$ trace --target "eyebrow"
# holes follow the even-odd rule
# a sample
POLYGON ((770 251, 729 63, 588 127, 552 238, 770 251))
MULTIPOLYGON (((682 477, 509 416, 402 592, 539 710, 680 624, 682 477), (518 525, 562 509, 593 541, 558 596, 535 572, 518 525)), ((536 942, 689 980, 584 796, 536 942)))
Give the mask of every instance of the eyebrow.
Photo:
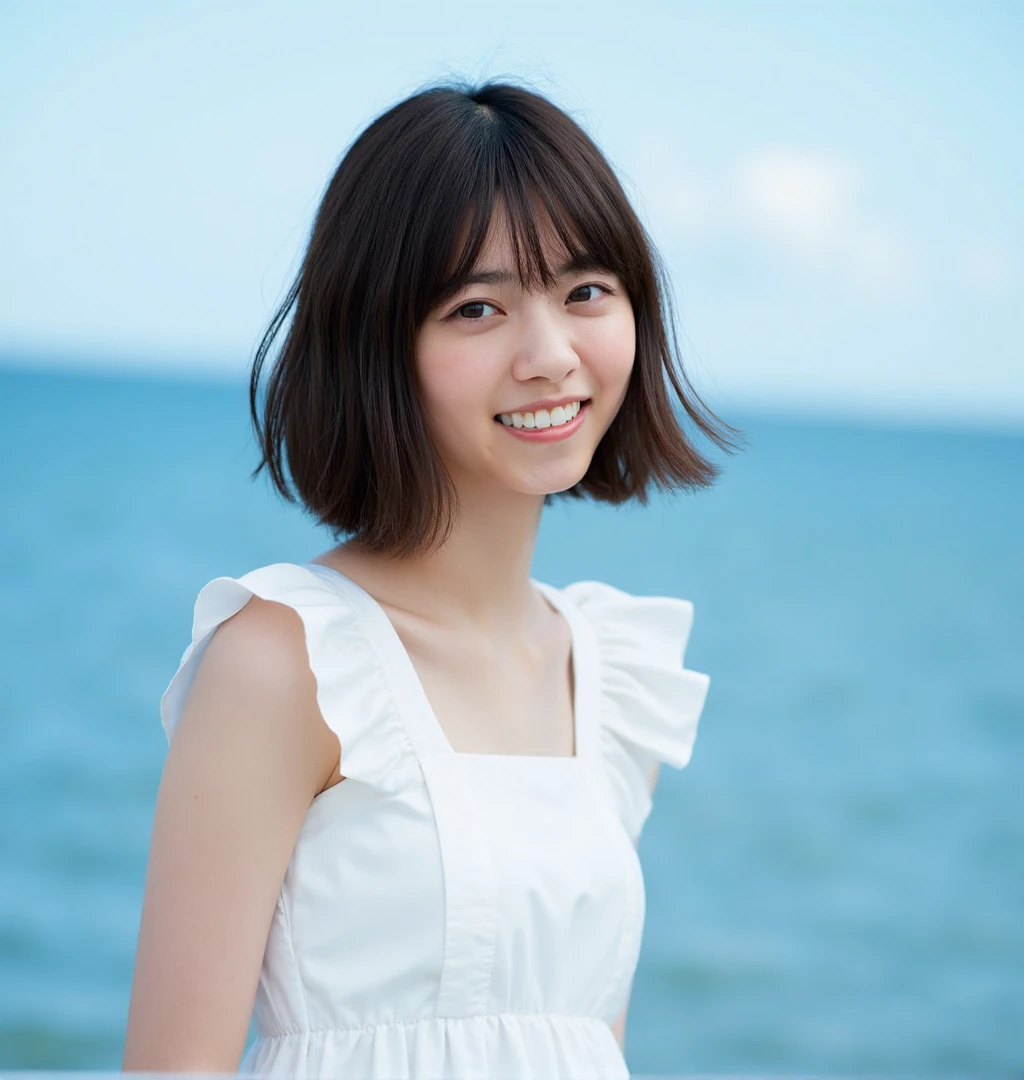
MULTIPOLYGON (((452 294, 474 285, 510 285, 518 283, 518 276, 514 271, 502 269, 472 269, 464 279, 453 285, 452 294)), ((587 252, 565 261, 556 268, 556 276, 563 277, 569 274, 592 271, 611 272, 609 268, 587 252)))

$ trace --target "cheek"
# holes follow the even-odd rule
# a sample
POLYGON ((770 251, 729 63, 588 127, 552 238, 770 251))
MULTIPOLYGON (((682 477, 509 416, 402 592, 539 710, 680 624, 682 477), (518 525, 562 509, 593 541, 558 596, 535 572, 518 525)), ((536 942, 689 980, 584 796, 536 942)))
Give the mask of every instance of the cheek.
POLYGON ((463 425, 475 414, 486 408, 488 393, 486 378, 488 366, 481 356, 479 347, 473 348, 473 342, 435 339, 425 336, 418 345, 416 364, 426 407, 432 416, 445 421, 445 428, 450 434, 460 426, 452 421, 461 420, 463 425))
POLYGON ((632 309, 628 308, 620 314, 603 320, 596 320, 592 333, 588 334, 587 349, 588 364, 604 388, 609 391, 622 387, 627 383, 634 363, 636 348, 635 324, 632 309))

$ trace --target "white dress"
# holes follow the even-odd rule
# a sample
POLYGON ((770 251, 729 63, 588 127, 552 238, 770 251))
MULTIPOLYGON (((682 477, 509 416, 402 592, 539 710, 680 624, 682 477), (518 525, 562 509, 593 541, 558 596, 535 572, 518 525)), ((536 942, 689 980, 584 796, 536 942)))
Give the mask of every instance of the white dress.
POLYGON ((625 1078, 630 1075, 611 1026, 625 1005, 639 954, 645 909, 643 878, 635 844, 651 807, 645 780, 655 761, 682 768, 689 760, 710 677, 682 666, 693 615, 692 602, 674 598, 634 596, 599 581, 579 581, 562 589, 532 582, 566 618, 573 634, 575 757, 454 752, 435 716, 407 652, 383 608, 352 580, 320 564, 275 563, 235 578, 217 577, 199 591, 191 641, 161 702, 162 723, 170 740, 202 654, 215 628, 256 596, 290 605, 301 617, 320 710, 340 740, 342 781, 314 798, 299 833, 270 925, 255 1003, 256 1040, 243 1057, 239 1071, 280 1077, 411 1078, 625 1078))

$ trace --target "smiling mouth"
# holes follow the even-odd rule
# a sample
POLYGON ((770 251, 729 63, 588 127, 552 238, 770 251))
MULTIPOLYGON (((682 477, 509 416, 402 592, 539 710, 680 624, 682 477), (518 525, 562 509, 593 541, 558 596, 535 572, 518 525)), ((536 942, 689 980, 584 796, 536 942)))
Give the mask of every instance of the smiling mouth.
MULTIPOLYGON (((580 402, 580 406, 576 414, 569 419, 564 421, 564 423, 571 423, 581 412, 586 407, 591 404, 589 397, 581 397, 580 402)), ((554 409, 531 409, 523 413, 517 414, 521 416, 536 416, 537 413, 546 413, 550 416, 554 409)), ((545 423, 542 428, 535 429, 531 423, 528 430, 532 430, 544 431, 551 427, 557 429, 563 427, 563 424, 555 424, 545 423)), ((501 418, 502 414, 498 413, 494 417, 495 423, 503 423, 501 418)), ((514 416, 514 413, 507 413, 506 416, 514 416)))

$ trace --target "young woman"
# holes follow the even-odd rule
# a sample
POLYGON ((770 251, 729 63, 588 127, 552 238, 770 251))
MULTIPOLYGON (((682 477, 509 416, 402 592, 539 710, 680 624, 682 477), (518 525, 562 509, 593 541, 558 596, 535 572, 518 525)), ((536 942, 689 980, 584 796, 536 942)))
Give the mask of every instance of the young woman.
POLYGON ((702 405, 669 349, 664 279, 645 233, 607 161, 576 123, 542 96, 508 83, 431 86, 378 117, 352 145, 326 190, 297 279, 261 342, 249 394, 264 465, 285 499, 297 500, 342 543, 304 563, 280 562, 206 584, 197 597, 191 642, 160 705, 170 746, 158 795, 123 1065, 126 1071, 243 1071, 283 1077, 626 1077, 623 1023, 644 920, 643 880, 635 846, 648 813, 658 763, 687 764, 710 679, 682 666, 694 608, 686 599, 635 596, 593 580, 558 589, 529 577, 541 511, 554 495, 645 503, 649 487, 706 487, 718 473, 681 431, 668 387, 696 426, 725 450, 733 431, 702 405), (262 367, 280 340, 262 406, 256 402, 262 367), (258 1039, 241 1060, 254 1003, 258 1039))

